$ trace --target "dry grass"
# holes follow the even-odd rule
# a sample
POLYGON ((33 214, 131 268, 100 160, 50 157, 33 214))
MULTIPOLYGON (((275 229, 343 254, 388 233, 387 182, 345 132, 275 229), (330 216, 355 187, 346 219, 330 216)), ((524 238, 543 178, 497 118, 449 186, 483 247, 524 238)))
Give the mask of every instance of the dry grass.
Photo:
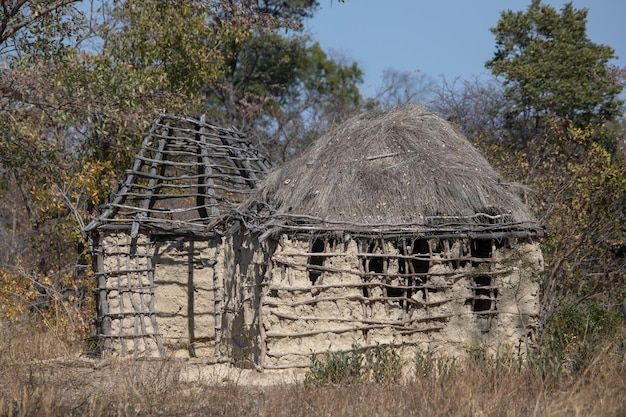
POLYGON ((285 165, 269 174, 261 184, 249 207, 252 217, 258 215, 256 201, 263 202, 262 207, 270 207, 266 227, 279 226, 293 222, 310 222, 318 226, 338 230, 344 227, 353 230, 377 228, 382 230, 402 226, 417 227, 426 231, 437 231, 444 215, 449 229, 452 216, 463 223, 462 230, 467 231, 477 227, 485 218, 475 217, 477 213, 504 216, 500 221, 527 231, 539 229, 532 214, 509 188, 475 147, 448 122, 418 106, 412 105, 393 109, 387 112, 372 111, 355 116, 320 138, 310 148, 285 165))
POLYGON ((0 416, 72 416, 279 416, 595 416, 626 416, 626 359, 624 355, 624 324, 620 336, 614 343, 621 343, 622 347, 616 350, 608 344, 602 355, 597 355, 585 369, 575 375, 562 373, 557 376, 542 376, 539 369, 520 366, 518 361, 507 358, 470 361, 456 365, 452 371, 440 376, 431 374, 411 377, 408 382, 379 384, 369 383, 317 386, 306 386, 301 383, 278 383, 273 385, 255 386, 220 381, 193 383, 182 377, 190 363, 171 361, 137 362, 114 362, 100 369, 93 369, 97 361, 80 356, 80 346, 64 341, 49 332, 34 332, 25 327, 0 327, 0 416))

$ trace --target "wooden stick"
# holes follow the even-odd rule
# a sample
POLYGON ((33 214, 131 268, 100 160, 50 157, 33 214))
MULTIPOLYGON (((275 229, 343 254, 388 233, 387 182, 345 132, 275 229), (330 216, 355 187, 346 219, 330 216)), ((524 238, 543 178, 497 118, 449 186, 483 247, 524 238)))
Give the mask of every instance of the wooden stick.
POLYGON ((187 260, 188 266, 187 292, 188 338, 188 351, 191 358, 197 357, 196 356, 194 345, 195 339, 195 320, 194 295, 195 291, 194 282, 194 240, 192 236, 188 241, 189 246, 188 251, 188 256, 187 260))
MULTIPOLYGON (((154 336, 160 356, 163 357, 165 356, 165 351, 161 335, 159 331, 155 308, 155 293, 154 270, 154 266, 152 263, 152 257, 148 256, 146 260, 147 264, 149 270, 148 275, 150 287, 149 312, 151 322, 154 336)), ((150 249, 147 253, 151 253, 150 249)), ((151 250, 151 244, 150 247, 151 250)))
POLYGON ((325 301, 335 301, 346 300, 366 302, 381 301, 399 301, 403 300, 412 304, 424 307, 432 306, 436 306, 457 300, 456 298, 450 298, 442 300, 429 302, 429 303, 420 302, 411 298, 389 297, 373 297, 367 298, 360 295, 353 295, 355 296, 331 297, 318 297, 291 303, 274 301, 268 298, 264 305, 273 306, 284 306, 293 307, 302 305, 315 304, 325 301))
MULTIPOLYGON (((98 318, 100 322, 101 332, 107 336, 111 336, 111 318, 108 316, 109 310, 108 294, 106 290, 107 286, 107 278, 103 275, 97 275, 98 277, 99 296, 97 300, 97 304, 98 318)), ((96 271, 104 271, 103 252, 99 250, 95 257, 96 261, 96 271)), ((111 343, 110 339, 104 341, 103 349, 107 351, 111 349, 111 343)), ((98 235, 94 238, 96 239, 92 244, 97 247, 100 247, 101 243, 100 236, 98 235)))
MULTIPOLYGON (((269 290, 275 290, 293 292, 308 292, 314 290, 318 290, 338 288, 349 288, 378 287, 400 289, 408 289, 419 290, 423 289, 430 290, 448 289, 453 288, 453 285, 444 285, 436 286, 427 284, 411 285, 394 285, 382 282, 373 282, 356 283, 351 283, 325 284, 300 287, 286 286, 270 285, 269 290)), ((487 287, 476 287, 479 288, 489 288, 487 287)))
POLYGON ((297 321, 326 321, 356 323, 374 324, 388 326, 405 326, 414 323, 419 323, 433 321, 445 320, 455 316, 450 314, 430 317, 426 318, 416 318, 405 321, 386 321, 367 319, 354 319, 335 317, 304 316, 297 316, 272 310, 270 310, 271 314, 282 319, 297 321))
MULTIPOLYGON (((359 346, 356 350, 354 347, 341 349, 333 349, 327 348, 323 349, 311 350, 305 352, 299 351, 284 351, 282 352, 278 351, 268 352, 268 356, 276 358, 279 358, 287 356, 306 356, 307 358, 314 354, 321 355, 328 353, 330 351, 337 353, 347 353, 356 351, 361 352, 381 346, 380 344, 366 344, 368 345, 359 346)), ((396 343, 392 342, 383 344, 381 345, 393 348, 405 348, 403 347, 418 345, 422 343, 421 341, 405 341, 401 343, 396 343)), ((290 365, 280 365, 280 368, 276 365, 267 365, 266 369, 284 369, 290 367, 290 365)))

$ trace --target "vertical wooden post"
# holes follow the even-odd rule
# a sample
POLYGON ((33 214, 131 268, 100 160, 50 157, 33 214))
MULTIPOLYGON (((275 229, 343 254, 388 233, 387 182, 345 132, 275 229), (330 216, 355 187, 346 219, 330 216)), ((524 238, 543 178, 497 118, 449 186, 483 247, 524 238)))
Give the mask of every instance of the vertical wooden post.
POLYGON ((213 311, 214 319, 214 355, 215 359, 218 359, 220 355, 220 347, 222 335, 222 318, 224 294, 223 295, 224 283, 223 277, 219 276, 215 267, 218 261, 220 253, 221 245, 219 238, 214 238, 210 240, 215 246, 215 253, 213 261, 213 299, 214 307, 213 311))
MULTIPOLYGON (((259 356, 257 365, 260 370, 263 370, 265 365, 265 361, 267 353, 266 338, 263 320, 263 305, 265 300, 266 282, 266 278, 265 273, 261 280, 261 285, 255 290, 259 291, 258 304, 258 312, 257 310, 259 337, 258 336, 259 346, 259 356)), ((269 287, 269 282, 267 284, 269 287)))
MULTIPOLYGON (((137 254, 137 247, 138 243, 136 237, 131 237, 129 249, 125 260, 126 293, 128 296, 129 301, 134 311, 133 318, 133 332, 132 336, 133 346, 133 353, 134 357, 137 357, 139 353, 140 319, 142 313, 140 309, 141 308, 134 298, 138 291, 140 291, 138 284, 133 282, 133 275, 138 275, 137 272, 131 272, 135 267, 131 265, 131 258, 136 258, 137 254)), ((123 320, 126 320, 129 312, 123 311, 123 320)), ((141 335, 145 347, 146 345, 145 336, 141 335)))
POLYGON ((124 268, 121 261, 120 256, 126 257, 130 256, 130 244, 124 243, 120 244, 119 240, 116 244, 117 245, 116 256, 116 272, 118 272, 117 281, 117 288, 119 299, 119 310, 117 315, 119 322, 119 329, 118 334, 121 345, 121 355, 122 357, 126 356, 127 348, 127 341, 124 333, 125 311, 124 294, 125 292, 122 286, 123 275, 122 272, 124 268))
POLYGON ((194 236, 189 237, 188 256, 188 279, 187 283, 188 299, 187 305, 188 323, 188 330, 189 340, 188 349, 190 357, 196 357, 195 349, 194 345, 195 341, 195 329, 194 316, 195 312, 194 303, 194 291, 195 293, 194 284, 194 236))
POLYGON ((106 276, 104 272, 104 249, 101 244, 99 233, 95 238, 93 245, 96 249, 96 272, 98 275, 98 291, 97 308, 99 323, 99 331, 104 339, 102 348, 104 352, 108 352, 111 347, 111 317, 109 313, 107 282, 106 276))
POLYGON ((148 255, 146 261, 147 268, 148 272, 149 284, 150 289, 149 290, 150 297, 149 304, 149 313, 154 335, 160 355, 163 357, 165 355, 165 351, 160 333, 159 332, 158 324, 156 316, 155 305, 155 292, 154 269, 154 265, 152 261, 152 257, 154 254, 151 245, 148 250, 148 255))

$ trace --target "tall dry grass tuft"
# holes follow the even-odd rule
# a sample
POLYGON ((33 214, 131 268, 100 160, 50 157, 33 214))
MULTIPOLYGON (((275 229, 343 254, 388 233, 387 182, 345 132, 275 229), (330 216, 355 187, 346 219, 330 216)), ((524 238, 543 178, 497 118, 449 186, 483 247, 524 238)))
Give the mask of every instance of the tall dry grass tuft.
POLYGON ((581 375, 561 375, 558 380, 546 379, 536 370, 518 362, 516 358, 504 355, 497 358, 486 358, 482 360, 470 360, 457 363, 452 371, 444 374, 418 375, 411 380, 398 384, 390 383, 380 384, 372 383, 311 386, 306 390, 297 385, 277 388, 265 404, 261 416, 310 416, 314 415, 379 416, 505 416, 515 417, 540 416, 626 416, 626 401, 623 395, 626 385, 626 365, 624 357, 598 355, 581 375))
MULTIPOLYGON (((515 352, 507 351, 492 356, 477 348, 469 350, 469 359, 452 361, 427 352, 416 352, 411 376, 401 381, 391 378, 375 378, 376 373, 365 373, 370 379, 340 381, 324 380, 319 384, 273 381, 271 385, 255 386, 223 381, 218 377, 202 382, 188 382, 190 362, 171 360, 138 361, 110 359, 107 366, 94 369, 96 361, 80 356, 80 347, 46 331, 31 332, 25 326, 0 327, 0 416, 242 416, 392 416, 547 416, 625 416, 626 368, 626 325, 622 322, 609 338, 599 340, 595 351, 578 367, 542 368, 544 362, 521 361, 515 352)), ((392 352, 379 351, 379 359, 392 352)), ((380 367, 375 369, 390 369, 395 376, 395 368, 380 367)), ((376 360, 371 364, 388 363, 376 360)))

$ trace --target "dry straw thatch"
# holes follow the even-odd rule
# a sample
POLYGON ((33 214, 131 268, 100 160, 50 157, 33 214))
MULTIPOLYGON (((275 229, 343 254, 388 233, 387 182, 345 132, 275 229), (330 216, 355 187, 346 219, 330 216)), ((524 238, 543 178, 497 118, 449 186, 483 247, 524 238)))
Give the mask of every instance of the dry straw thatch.
POLYGON ((432 235, 464 232, 479 233, 510 232, 514 231, 535 234, 541 229, 528 209, 501 179, 483 156, 451 124, 420 106, 411 105, 386 111, 373 111, 353 117, 322 137, 307 151, 267 177, 246 209, 248 226, 256 229, 325 231, 334 230, 388 233, 416 232, 432 235))

